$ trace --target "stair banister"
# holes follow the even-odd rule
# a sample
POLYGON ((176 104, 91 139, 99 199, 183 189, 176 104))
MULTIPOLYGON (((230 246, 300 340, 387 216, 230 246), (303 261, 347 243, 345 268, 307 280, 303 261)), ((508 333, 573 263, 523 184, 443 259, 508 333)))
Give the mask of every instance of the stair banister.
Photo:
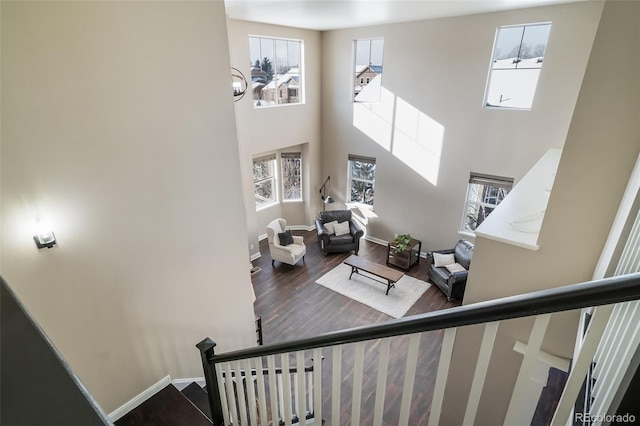
MULTIPOLYGON (((215 377, 215 364, 268 356, 272 356, 325 347, 334 346, 334 350, 345 344, 380 339, 388 337, 421 333, 423 332, 538 315, 616 303, 640 299, 640 272, 560 287, 442 310, 388 321, 384 323, 353 328, 287 342, 234 351, 215 355, 209 338, 198 344, 198 348, 211 346, 208 350, 201 350, 208 390, 215 389, 210 395, 217 391, 217 384, 208 376, 215 377)), ((210 397, 212 413, 220 411, 220 395, 210 397)), ((214 420, 214 424, 225 424, 214 420)))
POLYGON ((423 332, 536 315, 610 304, 640 299, 640 273, 630 274, 575 284, 456 307, 388 321, 384 323, 357 327, 339 331, 324 333, 314 337, 217 354, 209 358, 215 363, 297 351, 348 343, 423 332))
POLYGON ((209 405, 211 409, 212 419, 214 425, 220 425, 224 422, 221 403, 221 397, 218 386, 218 381, 215 370, 214 365, 208 361, 215 355, 214 349, 217 344, 209 338, 205 338, 195 346, 200 350, 206 386, 209 405))

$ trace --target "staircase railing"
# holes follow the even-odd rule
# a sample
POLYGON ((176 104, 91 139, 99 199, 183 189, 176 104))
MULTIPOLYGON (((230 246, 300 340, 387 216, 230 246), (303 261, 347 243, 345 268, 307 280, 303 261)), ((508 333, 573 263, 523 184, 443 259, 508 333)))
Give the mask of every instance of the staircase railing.
MULTIPOLYGON (((442 347, 441 360, 435 385, 436 390, 431 406, 430 424, 438 424, 443 395, 437 392, 446 378, 456 327, 485 323, 488 352, 481 349, 471 389, 482 389, 498 321, 532 316, 536 318, 515 387, 506 419, 513 418, 523 393, 518 390, 524 387, 531 374, 551 313, 630 301, 640 299, 640 272, 626 275, 571 285, 392 320, 384 323, 323 334, 315 337, 218 354, 214 353, 215 343, 208 338, 199 343, 214 425, 249 424, 268 424, 270 414, 266 403, 268 390, 277 388, 272 382, 274 375, 266 373, 266 388, 263 367, 267 363, 267 371, 274 370, 277 356, 284 371, 288 371, 292 358, 297 368, 305 365, 305 351, 311 351, 313 358, 314 425, 322 424, 322 348, 331 348, 332 358, 331 424, 341 424, 340 392, 342 379, 342 348, 348 344, 354 344, 351 425, 361 424, 361 407, 366 342, 377 341, 377 372, 368 372, 367 377, 375 377, 375 406, 373 412, 373 425, 382 425, 391 337, 409 335, 409 344, 402 348, 394 346, 394 357, 401 351, 405 364, 398 425, 408 425, 420 344, 420 333, 437 330, 446 330, 442 347), (247 387, 247 396, 241 395, 239 404, 246 402, 246 416, 227 414, 236 405, 229 403, 230 396, 240 392, 240 387, 233 388, 224 383, 223 373, 232 370, 241 371, 257 370, 256 389, 252 386, 247 387)), ((477 398, 470 398, 465 413, 465 424, 473 424, 478 403, 477 398)), ((296 374, 293 387, 299 391, 298 405, 304 399, 305 379, 304 374, 296 374)), ((277 398, 270 398, 272 421, 292 424, 291 417, 286 415, 281 419, 275 418, 277 398)), ((295 411, 285 406, 285 412, 305 412, 300 405, 295 411)), ((292 400, 285 387, 284 403, 292 400)))

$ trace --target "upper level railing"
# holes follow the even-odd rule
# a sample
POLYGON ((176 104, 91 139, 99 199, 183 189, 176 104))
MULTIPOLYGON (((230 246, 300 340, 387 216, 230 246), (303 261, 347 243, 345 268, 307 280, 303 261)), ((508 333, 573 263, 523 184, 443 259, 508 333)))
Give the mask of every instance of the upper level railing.
MULTIPOLYGON (((331 399, 332 410, 331 415, 332 424, 339 424, 340 408, 341 359, 342 347, 347 344, 355 343, 353 369, 353 403, 351 413, 351 424, 360 424, 360 405, 363 375, 364 342, 380 339, 373 424, 382 424, 382 414, 389 356, 389 337, 410 335, 406 355, 406 365, 401 405, 398 424, 408 424, 408 419, 419 347, 420 333, 476 324, 487 324, 484 333, 495 336, 495 327, 488 326, 499 321, 524 317, 537 316, 536 323, 543 324, 533 331, 529 343, 532 353, 539 349, 548 323, 548 314, 594 306, 606 305, 640 299, 640 272, 610 278, 571 285, 402 318, 375 325, 359 327, 325 334, 310 338, 219 354, 214 353, 215 343, 207 338, 197 345, 201 352, 206 381, 215 425, 239 424, 225 412, 235 402, 227 400, 234 395, 224 394, 223 372, 232 369, 254 369, 258 372, 256 381, 257 391, 262 397, 256 396, 253 402, 249 396, 254 396, 254 385, 247 386, 246 408, 257 420, 249 424, 265 424, 269 415, 264 394, 262 372, 265 357, 268 364, 275 369, 275 356, 279 354, 283 369, 288 369, 290 356, 294 354, 298 363, 305 362, 305 351, 312 351, 316 377, 312 386, 319 386, 314 395, 321 395, 320 383, 322 367, 318 361, 323 355, 321 348, 332 347, 332 382, 334 389, 331 399)), ((320 397, 315 405, 316 424, 321 424, 322 402, 320 397)), ((523 362, 523 368, 535 361, 536 354, 526 353, 523 362)), ((473 385, 482 388, 484 376, 476 370, 477 382, 475 376, 473 385)), ((439 407, 432 406, 431 421, 437 423, 439 418, 439 407)), ((474 420, 476 407, 467 407, 466 420, 474 420)), ((445 334, 444 352, 447 345, 452 345, 445 334)), ((286 417, 279 419, 286 424, 290 424, 286 417)), ((293 386, 298 390, 300 384, 294 381, 293 386)), ((516 387, 523 385, 519 377, 516 387)), ((484 360, 478 359, 478 368, 484 360)), ((394 355, 398 352, 394 345, 394 355)))

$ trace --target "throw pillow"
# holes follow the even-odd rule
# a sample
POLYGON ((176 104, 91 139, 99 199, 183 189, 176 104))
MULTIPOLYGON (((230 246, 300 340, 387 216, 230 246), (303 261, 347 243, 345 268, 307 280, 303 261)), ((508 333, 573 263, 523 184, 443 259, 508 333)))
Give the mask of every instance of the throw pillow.
POLYGON ((343 235, 350 234, 350 229, 349 222, 345 221, 337 224, 334 227, 335 231, 335 235, 338 236, 343 235))
POLYGON ((455 263, 455 257, 453 253, 449 254, 433 253, 434 263, 435 267, 444 267, 447 265, 455 263))
POLYGON ((335 234, 335 230, 334 228, 338 223, 338 221, 334 221, 323 224, 328 231, 329 233, 329 235, 335 234))
POLYGON ((461 265, 457 263, 452 263, 454 264, 445 265, 445 267, 450 273, 463 272, 467 270, 461 265))
POLYGON ((282 233, 278 233, 278 236, 280 241, 280 245, 283 246, 287 246, 293 243, 293 237, 290 230, 286 230, 286 231, 282 233))

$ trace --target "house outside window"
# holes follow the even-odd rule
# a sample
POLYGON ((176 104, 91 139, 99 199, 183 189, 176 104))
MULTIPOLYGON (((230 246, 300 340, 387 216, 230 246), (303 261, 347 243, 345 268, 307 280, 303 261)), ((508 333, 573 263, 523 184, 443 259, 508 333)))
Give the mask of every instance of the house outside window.
POLYGON ((552 23, 539 23, 526 25, 499 27, 497 31, 485 97, 485 107, 492 107, 518 109, 531 109, 538 81, 542 66, 547 43, 552 23))
POLYGON ((513 187, 513 178, 501 177, 471 172, 467 192, 464 214, 461 229, 464 232, 475 232, 476 229, 503 200, 513 187))
POLYGON ((354 102, 365 102, 374 103, 380 101, 382 75, 383 65, 383 50, 384 40, 381 38, 363 39, 354 41, 354 87, 353 98, 354 102))
POLYGON ((297 104, 302 103, 302 40, 296 40, 265 37, 250 36, 251 85, 253 95, 254 107, 260 107, 287 104, 297 104))
POLYGON ((353 155, 349 155, 348 167, 349 187, 349 201, 365 205, 373 206, 374 200, 375 172, 376 162, 375 158, 357 156, 353 155))
POLYGON ((301 181, 302 170, 301 153, 281 153, 281 160, 282 177, 283 187, 283 201, 302 201, 302 179, 301 181))
POLYGON ((274 153, 273 155, 257 158, 253 160, 253 171, 254 187, 256 206, 257 209, 273 204, 277 202, 276 185, 276 157, 274 153))

